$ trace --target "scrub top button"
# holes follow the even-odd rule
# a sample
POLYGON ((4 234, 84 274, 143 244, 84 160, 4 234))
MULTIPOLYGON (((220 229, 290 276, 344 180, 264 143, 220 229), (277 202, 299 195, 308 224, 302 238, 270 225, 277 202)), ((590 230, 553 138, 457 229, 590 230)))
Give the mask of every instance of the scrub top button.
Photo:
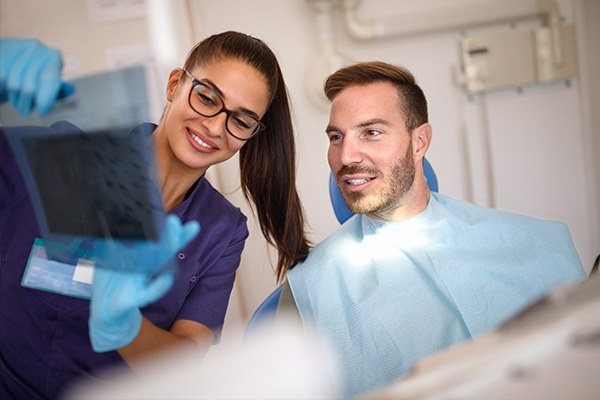
POLYGON ((197 278, 196 276, 192 276, 190 280, 191 283, 195 283, 197 279, 197 278))
POLYGON ((178 259, 183 260, 186 258, 185 254, 182 252, 181 251, 178 255, 178 259))

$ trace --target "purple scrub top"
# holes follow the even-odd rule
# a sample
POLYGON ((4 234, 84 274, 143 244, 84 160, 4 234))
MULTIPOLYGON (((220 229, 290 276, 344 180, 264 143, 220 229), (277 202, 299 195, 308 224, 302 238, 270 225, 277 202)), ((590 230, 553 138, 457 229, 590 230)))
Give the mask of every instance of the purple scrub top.
MULTIPOLYGON (((74 382, 81 378, 99 380, 102 369, 125 364, 117 352, 95 353, 91 347, 88 333, 89 301, 22 287, 20 283, 34 239, 41 234, 21 176, 2 129, 0 129, 0 399, 30 399, 58 397, 74 382)), ((219 338, 242 249, 248 234, 245 216, 210 185, 206 179, 201 178, 190 191, 188 197, 171 212, 185 221, 196 220, 201 224, 201 233, 177 255, 178 273, 172 289, 159 301, 143 309, 143 314, 159 327, 168 330, 177 319, 191 320, 209 327, 219 338)), ((152 124, 142 124, 133 131, 150 136, 157 126, 152 124)), ((54 124, 50 128, 34 127, 30 129, 59 129, 60 125, 54 124)))

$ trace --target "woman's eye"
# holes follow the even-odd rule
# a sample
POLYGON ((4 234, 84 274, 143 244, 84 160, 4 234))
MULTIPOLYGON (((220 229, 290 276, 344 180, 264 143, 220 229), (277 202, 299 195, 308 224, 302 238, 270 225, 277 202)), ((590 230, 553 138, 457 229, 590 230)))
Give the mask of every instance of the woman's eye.
POLYGON ((250 129, 252 122, 248 120, 249 119, 243 117, 235 116, 233 119, 235 125, 241 128, 246 129, 250 129))
POLYGON ((215 105, 216 103, 215 98, 214 100, 211 96, 201 93, 203 92, 198 92, 198 96, 199 96, 201 102, 207 105, 215 105))

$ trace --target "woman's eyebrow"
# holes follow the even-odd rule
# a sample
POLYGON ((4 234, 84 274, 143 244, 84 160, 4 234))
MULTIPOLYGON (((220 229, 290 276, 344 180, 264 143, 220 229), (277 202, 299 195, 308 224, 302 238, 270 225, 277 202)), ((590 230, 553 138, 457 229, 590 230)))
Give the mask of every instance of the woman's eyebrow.
POLYGON ((226 97, 225 95, 216 84, 209 79, 208 78, 204 78, 200 80, 202 81, 201 82, 208 85, 212 89, 224 100, 226 97))
MULTIPOLYGON (((201 81, 202 83, 207 85, 212 89, 221 97, 224 102, 226 98, 226 96, 225 95, 216 84, 209 79, 204 77, 201 81)), ((257 120, 261 120, 257 113, 253 111, 246 108, 240 107, 242 108, 237 108, 236 111, 239 111, 249 115, 257 119, 257 120)))

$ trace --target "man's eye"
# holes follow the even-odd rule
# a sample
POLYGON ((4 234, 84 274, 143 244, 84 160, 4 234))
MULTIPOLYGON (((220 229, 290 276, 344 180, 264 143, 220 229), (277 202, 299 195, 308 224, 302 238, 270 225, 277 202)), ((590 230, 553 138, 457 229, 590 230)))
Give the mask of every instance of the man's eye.
POLYGON ((342 135, 338 134, 331 133, 333 134, 329 134, 328 137, 330 142, 336 142, 342 139, 342 135))
POLYGON ((366 133, 367 136, 374 137, 380 135, 381 133, 380 131, 371 129, 372 130, 367 130, 366 133))

